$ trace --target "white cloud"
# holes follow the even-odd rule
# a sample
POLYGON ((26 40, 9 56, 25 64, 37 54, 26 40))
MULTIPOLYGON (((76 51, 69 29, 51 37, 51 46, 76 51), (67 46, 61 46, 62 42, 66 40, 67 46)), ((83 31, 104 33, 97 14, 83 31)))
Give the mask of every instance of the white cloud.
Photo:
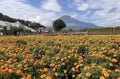
POLYGON ((77 18, 76 19, 78 18, 78 14, 76 13, 70 13, 72 14, 68 14, 73 18, 77 18))
MULTIPOLYGON (((11 17, 18 18, 22 19, 29 20, 33 21, 38 22, 46 26, 48 26, 52 25, 52 21, 59 17, 54 9, 51 9, 51 11, 49 11, 45 9, 41 8, 43 6, 40 6, 40 8, 36 8, 28 4, 26 4, 25 5, 24 0, 0 0, 0 12, 2 12, 2 13, 11 17)), ((58 7, 55 1, 54 6, 55 4, 54 8, 56 5, 59 9, 60 6, 58 4, 58 7)), ((53 2, 56 0, 48 0, 53 2)), ((42 3, 45 5, 49 3, 44 4, 46 3, 42 3)))
POLYGON ((93 20, 92 22, 100 26, 109 26, 120 25, 120 17, 119 19, 120 15, 120 0, 85 0, 87 1, 83 0, 73 0, 72 7, 73 8, 74 8, 80 11, 85 11, 87 12, 82 15, 79 15, 82 20, 86 19, 90 19, 93 20), (87 17, 87 14, 88 16, 91 11, 92 13, 92 9, 99 9, 95 11, 96 12, 90 15, 92 16, 87 17), (116 10, 112 12, 110 12, 114 7, 116 10), (88 12, 89 10, 89 14, 88 12))
POLYGON ((43 2, 41 7, 44 8, 42 9, 53 11, 58 12, 62 11, 62 10, 57 1, 55 0, 46 0, 44 1, 43 2))
POLYGON ((89 8, 89 4, 84 2, 84 0, 73 0, 73 3, 70 3, 69 7, 70 6, 72 8, 76 8, 77 10, 84 11, 88 9, 89 8))
POLYGON ((102 10, 94 12, 96 13, 91 17, 94 18, 99 18, 99 20, 94 22, 98 25, 105 26, 113 26, 120 25, 120 16, 119 18, 120 14, 119 15, 120 11, 119 5, 120 7, 120 1, 118 0, 110 0, 112 1, 106 0, 102 0, 103 2, 101 7, 99 7, 104 9, 102 10), (108 12, 112 9, 115 8, 116 8, 116 10, 112 12, 108 12))
POLYGON ((77 6, 77 9, 82 11, 86 11, 84 10, 88 9, 89 5, 86 3, 84 3, 79 6, 77 6))

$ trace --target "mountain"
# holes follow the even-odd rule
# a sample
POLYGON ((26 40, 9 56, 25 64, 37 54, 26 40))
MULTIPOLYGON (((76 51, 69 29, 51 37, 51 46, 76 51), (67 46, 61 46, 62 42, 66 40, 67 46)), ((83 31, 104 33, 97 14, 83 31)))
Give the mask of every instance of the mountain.
POLYGON ((93 28, 97 28, 100 27, 95 25, 95 24, 90 23, 86 23, 73 18, 71 16, 65 15, 61 17, 58 19, 62 19, 66 24, 66 29, 80 29, 93 28))

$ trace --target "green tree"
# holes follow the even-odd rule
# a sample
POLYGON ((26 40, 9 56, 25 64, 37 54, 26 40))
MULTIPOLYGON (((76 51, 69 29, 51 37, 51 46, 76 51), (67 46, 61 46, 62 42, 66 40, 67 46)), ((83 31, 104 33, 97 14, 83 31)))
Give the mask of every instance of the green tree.
POLYGON ((3 35, 7 35, 7 27, 5 25, 3 28, 3 35))
POLYGON ((11 34, 16 36, 18 32, 18 28, 16 27, 12 27, 11 25, 10 30, 11 34))
POLYGON ((65 29, 63 29, 59 32, 66 33, 67 33, 67 30, 65 29))
POLYGON ((73 29, 70 28, 69 30, 68 28, 68 32, 73 32, 73 29))
POLYGON ((24 29, 22 27, 18 27, 20 28, 17 28, 19 35, 24 32, 24 29))
POLYGON ((21 27, 15 27, 11 26, 9 31, 10 31, 11 36, 12 35, 16 35, 14 36, 22 34, 25 32, 25 29, 21 27))
POLYGON ((66 27, 66 25, 64 21, 60 19, 56 19, 58 20, 53 21, 53 27, 56 32, 61 30, 62 29, 66 27))
POLYGON ((29 30, 25 29, 24 32, 24 34, 28 34, 32 33, 31 30, 29 30))

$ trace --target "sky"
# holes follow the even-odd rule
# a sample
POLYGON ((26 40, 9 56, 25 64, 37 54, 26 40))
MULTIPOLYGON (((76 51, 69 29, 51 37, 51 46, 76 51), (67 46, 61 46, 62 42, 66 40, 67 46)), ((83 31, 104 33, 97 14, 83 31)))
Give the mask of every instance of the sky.
POLYGON ((54 20, 59 18, 64 15, 69 15, 74 18, 84 22, 96 24, 96 25, 101 26, 107 27, 110 26, 119 26, 120 24, 120 0, 0 0, 0 12, 11 17, 16 18, 27 20, 33 21, 34 22, 38 22, 43 25, 48 26, 48 27, 52 25, 52 23, 54 20))

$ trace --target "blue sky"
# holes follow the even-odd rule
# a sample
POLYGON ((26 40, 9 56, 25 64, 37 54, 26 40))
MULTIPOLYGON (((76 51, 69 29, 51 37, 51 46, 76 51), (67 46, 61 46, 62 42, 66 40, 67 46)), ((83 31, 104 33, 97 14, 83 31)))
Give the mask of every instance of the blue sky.
POLYGON ((11 17, 23 19, 33 21, 38 22, 46 26, 48 26, 52 25, 52 21, 53 21, 58 18, 64 15, 69 15, 74 18, 78 19, 78 20, 90 23, 93 23, 100 26, 116 26, 120 25, 120 0, 0 0, 0 12, 7 15, 11 17))

